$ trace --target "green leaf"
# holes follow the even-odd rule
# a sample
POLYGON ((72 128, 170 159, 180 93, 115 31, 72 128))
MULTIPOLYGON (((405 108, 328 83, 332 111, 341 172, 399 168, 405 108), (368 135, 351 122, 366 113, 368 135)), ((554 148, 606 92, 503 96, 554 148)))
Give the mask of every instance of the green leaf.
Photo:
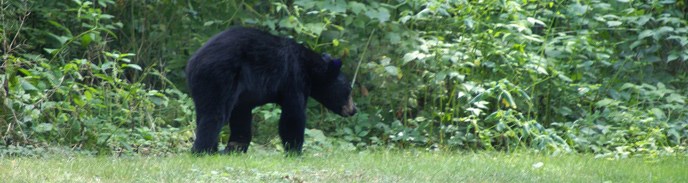
POLYGON ((28 77, 33 76, 33 74, 28 70, 22 68, 18 68, 20 69, 17 69, 17 71, 24 75, 28 77))
POLYGON ((673 4, 676 3, 676 0, 663 0, 659 1, 659 3, 667 5, 669 4, 673 4))
POLYGON ((496 130, 502 132, 500 131, 504 131, 506 129, 506 125, 502 122, 499 122, 496 126, 496 130))
POLYGON ((62 30, 63 31, 67 32, 68 35, 73 35, 70 29, 71 28, 68 28, 61 24, 55 21, 49 20, 48 23, 62 30))
POLYGON ((563 74, 558 74, 558 77, 562 80, 568 82, 573 82, 573 80, 567 76, 563 74))
POLYGON ((603 99, 599 101, 595 104, 598 107, 606 107, 611 105, 616 102, 615 100, 607 98, 603 99))
POLYGON ((355 14, 360 14, 362 12, 367 12, 367 8, 365 4, 357 2, 350 1, 348 4, 349 9, 355 14))
POLYGON ((686 47, 684 46, 688 45, 688 38, 680 36, 672 35, 666 38, 668 39, 675 40, 679 42, 680 45, 686 47))
POLYGON ((298 0, 293 3, 296 5, 298 5, 304 8, 305 9, 310 9, 314 7, 315 7, 316 3, 315 1, 307 0, 298 0))
POLYGON ((653 114, 654 114, 657 119, 662 120, 666 118, 666 116, 662 110, 658 108, 653 108, 649 111, 653 114))
POLYGON ((290 16, 288 17, 282 18, 279 23, 279 26, 285 28, 294 28, 295 26, 296 18, 292 16, 290 16))
POLYGON ((324 9, 328 10, 335 13, 342 13, 346 12, 347 6, 347 5, 345 0, 327 0, 329 1, 325 1, 325 2, 321 8, 324 9))
POLYGON ((391 32, 386 35, 386 36, 392 44, 397 44, 401 43, 401 35, 400 37, 399 33, 391 32))
POLYGON ((488 109, 488 107, 486 105, 490 103, 486 101, 479 101, 474 103, 473 104, 477 107, 483 109, 488 109))
POLYGON ((102 19, 108 20, 114 18, 114 17, 113 15, 105 14, 100 14, 99 18, 102 19))
POLYGON ((323 23, 308 23, 303 26, 309 31, 317 36, 321 35, 325 27, 325 24, 323 23))
POLYGON ((102 70, 106 70, 112 68, 115 63, 110 61, 109 61, 107 62, 106 62, 100 65, 100 69, 102 70))
POLYGON ((472 112, 471 113, 475 116, 479 116, 482 112, 482 110, 477 108, 470 107, 465 110, 472 112))
POLYGON ((349 129, 351 128, 346 127, 345 129, 344 127, 344 132, 347 134, 354 134, 353 130, 349 129))
POLYGON ((655 37, 653 38, 657 39, 661 38, 659 37, 663 35, 669 34, 669 33, 674 31, 674 28, 672 27, 664 26, 662 27, 661 27, 655 31, 655 37))
POLYGON ((565 106, 561 106, 563 107, 559 108, 558 113, 560 113, 562 115, 567 116, 573 114, 573 110, 570 108, 565 106))
POLYGON ((54 55, 58 53, 59 49, 44 48, 44 52, 45 51, 51 55, 54 55))
POLYGON ((411 53, 406 53, 403 57, 403 63, 404 65, 411 61, 418 59, 418 60, 423 59, 428 55, 423 54, 416 50, 417 51, 409 52, 411 53))
POLYGON ((467 17, 469 18, 464 19, 464 24, 465 24, 467 28, 472 29, 474 26, 475 22, 471 17, 467 17))
POLYGON ((387 72, 388 73, 393 76, 398 76, 399 74, 399 69, 397 67, 393 66, 386 66, 385 69, 387 72))
POLYGON ((208 21, 204 22, 203 26, 210 26, 216 23, 216 21, 208 21))
POLYGON ((60 36, 50 33, 47 34, 49 35, 58 41, 60 45, 64 45, 65 43, 71 39, 71 37, 65 36, 60 36))
POLYGON ((87 46, 92 42, 94 35, 90 34, 85 34, 87 35, 81 36, 81 46, 87 46))
POLYGON ((685 100, 686 97, 685 97, 681 95, 676 93, 673 93, 666 97, 667 104, 668 103, 677 103, 684 104, 686 103, 685 100))
POLYGON ((19 79, 20 85, 21 85, 23 90, 28 91, 36 91, 39 89, 36 87, 31 83, 25 79, 20 77, 19 79))
POLYGON ((412 53, 407 53, 403 56, 402 60, 403 58, 403 64, 405 64, 417 58, 416 54, 413 53, 415 52, 410 52, 412 53))
POLYGON ((381 7, 376 10, 370 10, 364 14, 367 14, 365 15, 372 19, 376 19, 383 23, 388 21, 390 17, 390 13, 389 12, 386 8, 381 7))
POLYGON ((151 95, 153 96, 149 96, 149 98, 155 105, 160 106, 165 106, 167 103, 167 97, 166 99, 163 95, 162 97, 157 95, 151 95))
POLYGON ((436 73, 435 78, 435 82, 439 82, 444 80, 448 74, 447 71, 438 71, 440 72, 436 73))
POLYGON ((591 8, 588 5, 574 4, 569 6, 572 13, 574 13, 576 15, 581 16, 579 15, 583 15, 591 8))
POLYGON ((525 39, 535 42, 539 42, 537 43, 543 42, 540 38, 536 37, 538 35, 522 35, 523 38, 527 38, 525 39))
POLYGON ((80 107, 82 107, 86 104, 85 103, 81 98, 81 96, 77 95, 73 95, 72 97, 72 101, 80 107))
POLYGON ((34 133, 35 132, 40 133, 48 132, 52 130, 53 130, 53 125, 50 123, 41 123, 37 125, 33 128, 34 133))
POLYGON ((616 27, 622 24, 622 22, 618 21, 610 21, 606 22, 609 28, 610 27, 616 27))
POLYGON ((678 59, 680 55, 678 55, 680 54, 676 52, 672 52, 667 58, 667 62, 673 61, 678 59))
POLYGON ((644 26, 649 20, 654 19, 651 15, 645 15, 638 17, 637 21, 634 22, 639 26, 644 26))
POLYGON ((544 26, 545 26, 547 25, 543 22, 537 19, 530 17, 529 16, 526 20, 532 24, 538 24, 544 26))
POLYGON ((310 137, 315 139, 315 141, 321 142, 325 142, 327 138, 326 137, 322 131, 317 129, 306 129, 304 133, 310 137))
POLYGON ((646 30, 642 31, 638 36, 638 39, 643 39, 654 35, 656 33, 652 30, 646 30))
POLYGON ((538 73, 540 74, 549 75, 546 69, 547 68, 545 68, 541 66, 536 66, 535 68, 538 73))
POLYGON ((636 85, 632 83, 624 83, 620 89, 621 90, 625 90, 629 88, 632 88, 637 89, 637 85, 636 85))
POLYGON ((506 100, 507 101, 502 101, 502 102, 506 107, 510 107, 514 109, 518 108, 517 107, 515 101, 510 93, 511 92, 505 91, 507 90, 502 90, 502 95, 505 96, 506 100))
POLYGON ((123 67, 126 68, 130 68, 140 71, 142 71, 142 69, 139 65, 135 64, 123 64, 123 67))
POLYGON ((386 57, 383 57, 380 61, 380 65, 385 66, 389 65, 391 62, 391 58, 384 56, 386 57))
POLYGON ((661 60, 662 59, 657 56, 651 55, 653 56, 647 56, 645 59, 646 62, 653 63, 661 61, 661 60))

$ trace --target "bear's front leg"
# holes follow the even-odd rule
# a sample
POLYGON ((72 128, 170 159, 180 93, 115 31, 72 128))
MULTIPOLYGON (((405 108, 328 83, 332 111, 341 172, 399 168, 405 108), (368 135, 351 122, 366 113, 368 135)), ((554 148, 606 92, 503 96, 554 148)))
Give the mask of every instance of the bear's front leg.
POLYGON ((305 110, 306 106, 306 101, 304 96, 300 95, 301 96, 290 97, 285 101, 280 104, 282 111, 280 118, 279 127, 279 132, 285 152, 288 154, 298 155, 301 154, 303 142, 304 142, 304 135, 306 119, 306 114, 305 110))

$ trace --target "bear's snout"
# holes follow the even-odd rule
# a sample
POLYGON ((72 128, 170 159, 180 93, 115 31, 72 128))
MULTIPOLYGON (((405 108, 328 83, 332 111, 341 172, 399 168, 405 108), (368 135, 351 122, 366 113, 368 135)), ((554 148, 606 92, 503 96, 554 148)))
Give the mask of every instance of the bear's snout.
POLYGON ((353 116, 357 111, 355 104, 351 96, 350 95, 345 105, 343 107, 342 105, 342 110, 340 115, 346 117, 353 116))

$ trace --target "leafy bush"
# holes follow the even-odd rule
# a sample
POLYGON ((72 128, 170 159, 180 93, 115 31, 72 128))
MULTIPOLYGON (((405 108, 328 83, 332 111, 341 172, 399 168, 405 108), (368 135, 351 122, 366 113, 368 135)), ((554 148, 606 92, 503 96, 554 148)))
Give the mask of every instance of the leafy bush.
MULTIPOLYGON (((352 118, 339 118, 313 102, 309 104, 309 126, 307 148, 316 151, 328 151, 335 147, 378 148, 479 149, 511 151, 516 148, 527 148, 554 153, 589 152, 604 156, 622 157, 638 154, 661 155, 687 151, 688 140, 688 89, 688 27, 687 4, 683 1, 551 1, 485 0, 481 1, 399 0, 378 1, 304 0, 270 2, 257 0, 201 2, 161 1, 74 1, 68 2, 38 1, 3 1, 2 25, 3 61, 0 77, 3 105, 0 109, 0 128, 8 130, 2 134, 4 146, 56 144, 107 152, 128 153, 145 151, 156 154, 184 150, 192 137, 193 109, 185 88, 183 68, 189 56, 211 36, 229 26, 238 25, 257 27, 292 38, 317 50, 345 58, 345 73, 351 73, 355 79, 355 99, 361 112, 352 118)), ((274 127, 280 112, 274 105, 254 110, 258 143, 269 144, 276 134, 274 127)))
MULTIPOLYGON (((107 47, 109 36, 117 36, 113 33, 121 23, 110 22, 112 16, 101 12, 99 8, 88 2, 75 1, 71 3, 55 3, 61 6, 69 6, 71 11, 58 16, 76 16, 76 20, 60 22, 55 19, 47 19, 44 23, 52 25, 58 29, 32 30, 21 26, 24 22, 4 22, 3 27, 13 27, 18 29, 4 29, 3 39, 7 39, 9 35, 17 35, 29 40, 51 37, 53 42, 45 42, 44 53, 22 54, 30 45, 9 46, 4 48, 2 71, 0 82, 4 86, 1 93, 3 105, 0 111, 0 127, 7 129, 1 136, 3 146, 23 146, 66 145, 74 149, 95 150, 99 152, 135 152, 144 149, 155 149, 156 153, 175 152, 186 146, 192 134, 188 125, 191 121, 192 111, 191 102, 187 95, 174 88, 159 90, 147 87, 146 84, 128 76, 129 73, 144 72, 159 76, 164 76, 131 62, 132 53, 120 53, 107 47), (67 24, 81 25, 70 29, 67 24), (85 31, 75 34, 71 33, 78 30, 85 31), (49 48, 50 44, 58 47, 49 48)), ((32 13, 39 14, 31 16, 50 16, 54 10, 40 9, 29 13, 20 13, 18 19, 22 20, 32 13)), ((29 2, 13 2, 2 7, 18 7, 32 6, 29 2)))

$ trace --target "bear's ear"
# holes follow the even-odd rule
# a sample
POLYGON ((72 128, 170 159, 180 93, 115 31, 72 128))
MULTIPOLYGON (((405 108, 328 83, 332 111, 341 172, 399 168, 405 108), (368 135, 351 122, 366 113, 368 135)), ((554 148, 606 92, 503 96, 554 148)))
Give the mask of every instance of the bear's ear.
POLYGON ((322 60, 325 62, 329 62, 333 60, 331 56, 329 54, 325 53, 323 53, 322 56, 322 60))

